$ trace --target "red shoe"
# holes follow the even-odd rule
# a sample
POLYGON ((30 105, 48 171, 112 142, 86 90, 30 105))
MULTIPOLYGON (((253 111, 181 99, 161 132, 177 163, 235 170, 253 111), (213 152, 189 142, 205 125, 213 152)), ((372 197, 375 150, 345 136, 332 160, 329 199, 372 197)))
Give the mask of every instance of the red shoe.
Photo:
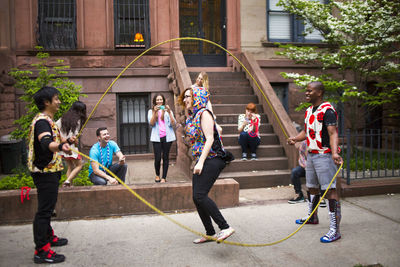
MULTIPOLYGON (((312 217, 308 220, 306 224, 319 224, 319 220, 317 215, 314 213, 312 217)), ((306 221, 308 217, 303 218, 295 220, 296 224, 302 224, 306 221)))
POLYGON ((50 242, 51 246, 62 246, 67 245, 68 241, 68 239, 64 238, 60 238, 54 235, 53 235, 50 242))
POLYGON ((57 253, 50 249, 50 243, 48 243, 40 249, 39 250, 35 250, 34 258, 34 262, 37 263, 59 263, 65 261, 65 256, 61 254, 57 254, 57 253))

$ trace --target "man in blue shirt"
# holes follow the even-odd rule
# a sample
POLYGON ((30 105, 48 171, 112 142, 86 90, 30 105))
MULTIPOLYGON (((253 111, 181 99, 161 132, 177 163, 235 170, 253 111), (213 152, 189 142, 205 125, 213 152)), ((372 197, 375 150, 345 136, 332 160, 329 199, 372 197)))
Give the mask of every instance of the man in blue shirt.
POLYGON ((106 172, 99 164, 99 163, 104 166, 116 175, 120 179, 125 182, 125 178, 127 170, 127 166, 125 163, 125 157, 118 146, 114 141, 110 140, 110 135, 106 127, 101 127, 96 130, 96 134, 99 141, 91 147, 90 152, 90 158, 97 161, 91 161, 89 168, 89 177, 92 182, 96 185, 106 185, 107 183, 112 184, 118 184, 118 181, 106 172), (118 163, 112 164, 112 159, 114 153, 118 157, 119 161, 118 163))

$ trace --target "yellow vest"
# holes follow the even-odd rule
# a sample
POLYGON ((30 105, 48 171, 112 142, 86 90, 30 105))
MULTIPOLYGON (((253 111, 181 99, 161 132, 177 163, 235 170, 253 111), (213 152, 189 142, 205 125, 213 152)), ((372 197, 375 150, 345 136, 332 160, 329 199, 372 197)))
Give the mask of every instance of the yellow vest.
POLYGON ((31 172, 39 172, 44 173, 51 172, 55 172, 63 170, 63 166, 61 157, 58 152, 53 152, 53 157, 49 164, 42 170, 41 170, 34 165, 35 154, 34 147, 34 131, 35 125, 38 120, 44 119, 48 121, 50 125, 52 130, 53 140, 54 142, 61 143, 61 137, 59 128, 57 126, 49 116, 43 113, 40 113, 35 116, 30 127, 29 140, 28 166, 28 167, 31 172))

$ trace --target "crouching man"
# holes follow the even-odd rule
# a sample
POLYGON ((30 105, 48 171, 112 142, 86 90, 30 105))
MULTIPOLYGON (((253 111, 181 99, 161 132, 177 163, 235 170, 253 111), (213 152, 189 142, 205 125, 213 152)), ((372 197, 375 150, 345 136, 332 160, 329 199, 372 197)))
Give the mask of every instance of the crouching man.
POLYGON ((114 141, 110 140, 110 135, 106 127, 96 129, 96 133, 98 142, 93 145, 90 150, 90 158, 96 161, 91 161, 89 168, 89 178, 95 185, 118 184, 118 181, 106 172, 99 164, 99 163, 104 166, 112 172, 119 178, 124 182, 127 170, 127 166, 125 163, 125 157, 118 146, 114 141), (118 163, 112 164, 112 159, 114 153, 118 157, 119 161, 118 163))

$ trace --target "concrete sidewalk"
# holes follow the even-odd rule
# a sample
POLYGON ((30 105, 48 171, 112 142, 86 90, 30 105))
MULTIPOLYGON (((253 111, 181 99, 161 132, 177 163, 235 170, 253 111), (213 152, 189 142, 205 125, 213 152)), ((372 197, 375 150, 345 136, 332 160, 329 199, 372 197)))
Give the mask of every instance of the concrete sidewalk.
MULTIPOLYGON (((328 223, 327 208, 319 208, 320 225, 307 225, 291 238, 278 245, 256 248, 231 246, 212 242, 199 245, 191 243, 196 236, 158 215, 141 215, 95 220, 61 221, 52 223, 57 235, 69 238, 69 244, 63 247, 55 248, 56 252, 64 254, 68 260, 56 266, 353 266, 357 264, 365 265, 379 263, 385 266, 400 266, 400 195, 380 195, 376 196, 349 198, 342 201, 342 212, 343 216, 341 225, 342 239, 330 244, 321 244, 319 238, 328 231, 328 223)), ((275 194, 273 189, 240 190, 241 206, 221 210, 229 224, 237 231, 228 241, 251 243, 268 243, 281 239, 296 230, 295 220, 305 215, 306 203, 291 205, 282 199, 266 196, 275 194)), ((0 266, 33 266, 33 251, 32 224, 27 225, 7 226, 0 226, 0 266)), ((176 220, 198 231, 204 231, 199 218, 195 211, 181 214, 169 214, 176 220)))

